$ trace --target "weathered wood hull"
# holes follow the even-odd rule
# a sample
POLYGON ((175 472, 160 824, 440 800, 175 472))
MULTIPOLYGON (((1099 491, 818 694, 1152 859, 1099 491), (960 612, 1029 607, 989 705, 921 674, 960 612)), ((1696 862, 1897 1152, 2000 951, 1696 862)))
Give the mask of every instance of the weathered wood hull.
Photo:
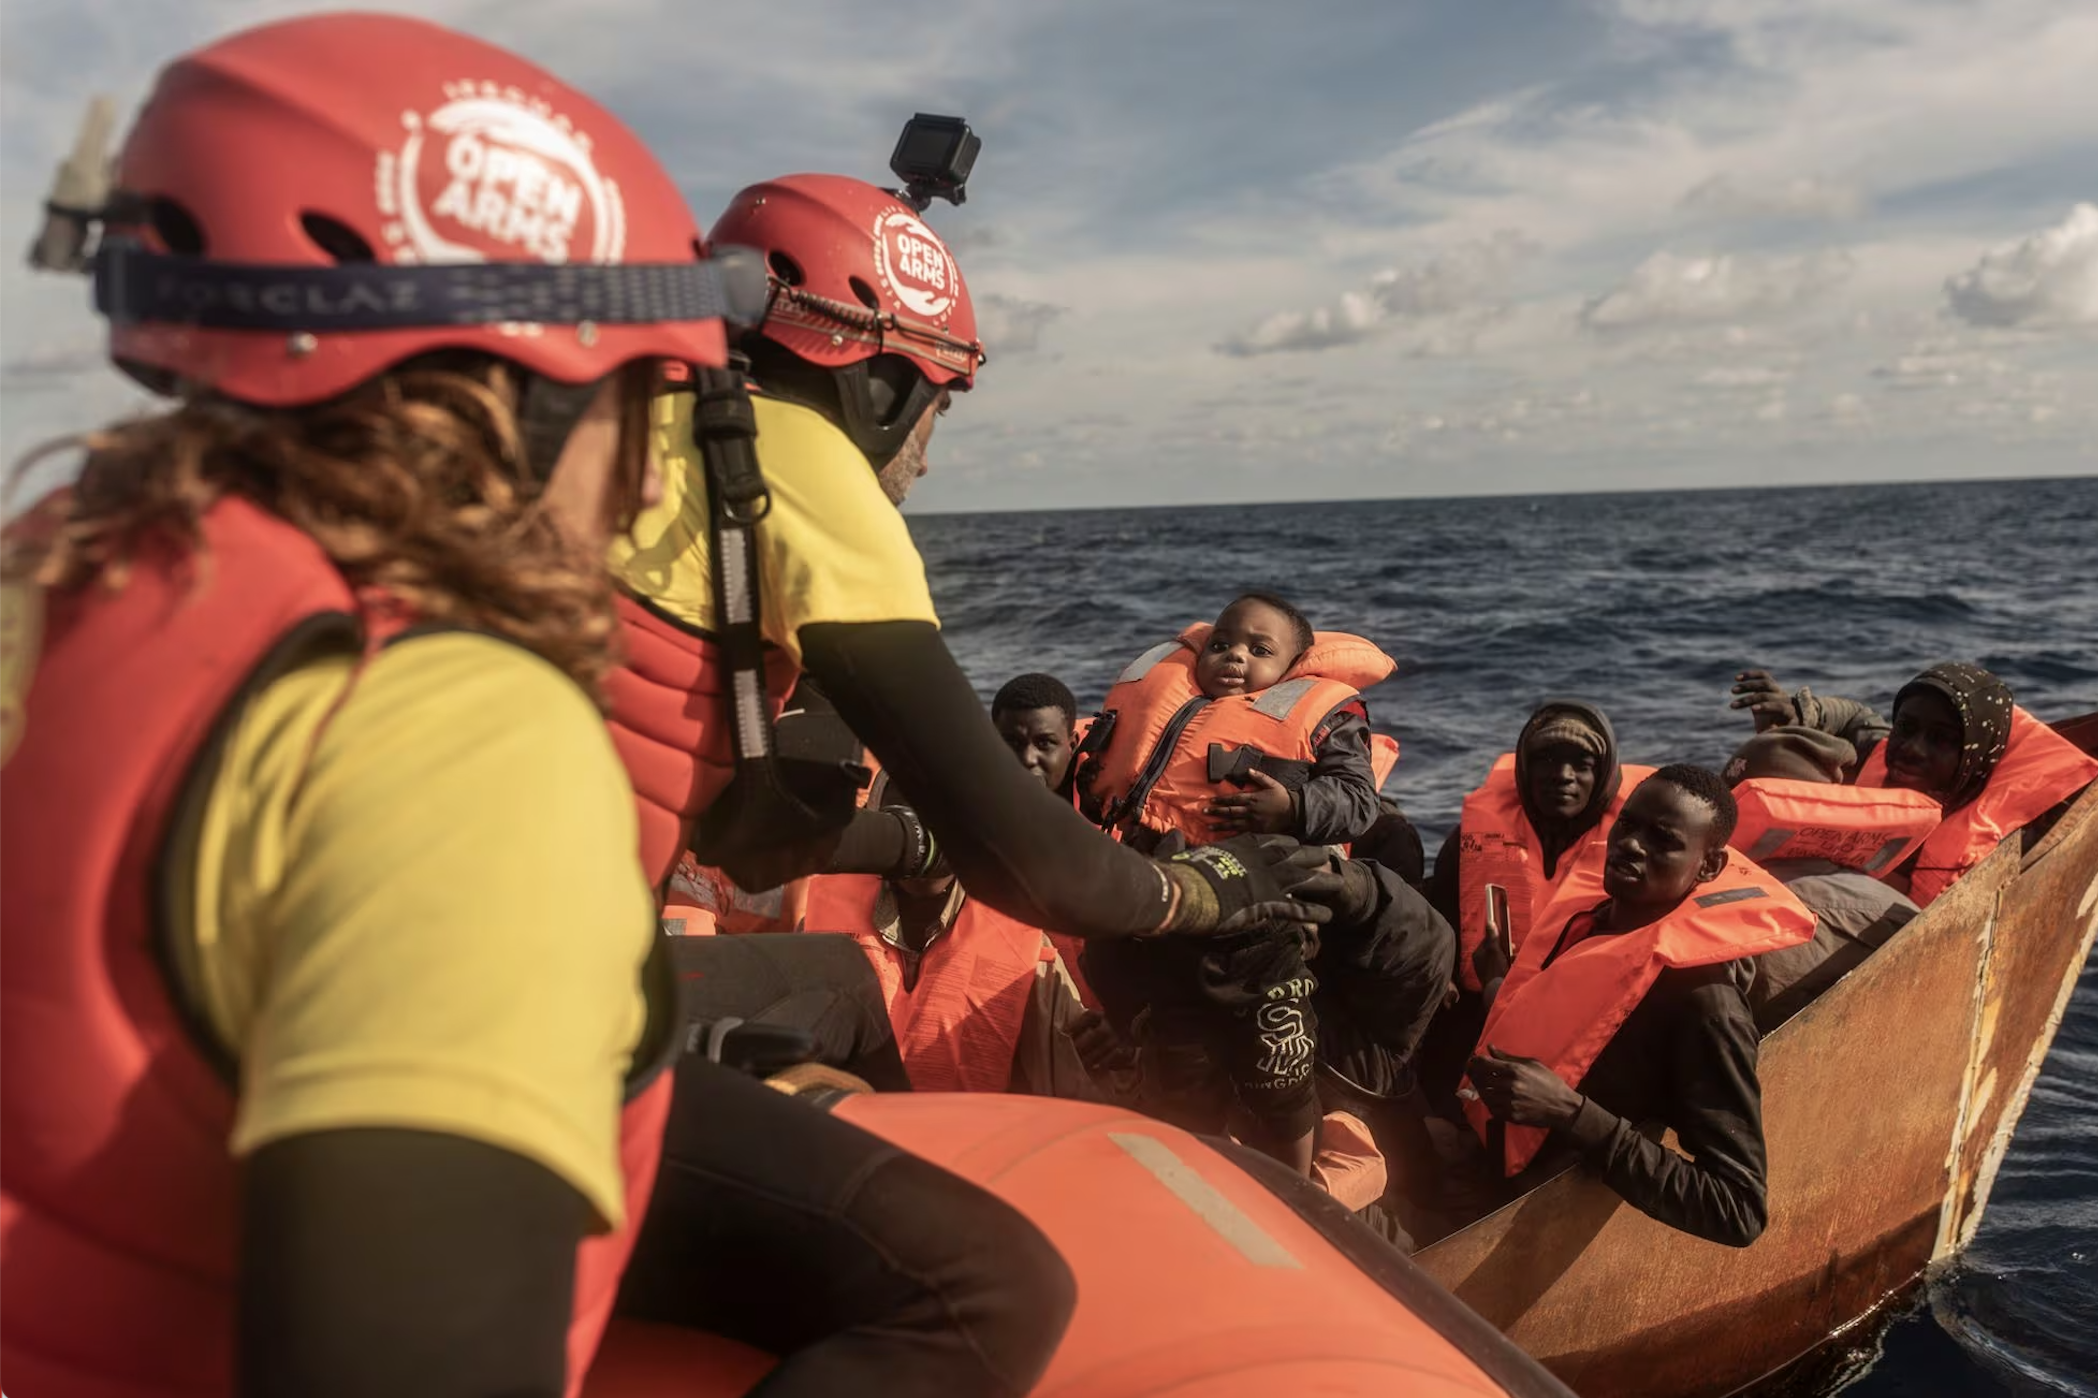
POLYGON ((1700 1241, 1648 1219, 1591 1178, 1573 1170, 1418 1254, 1418 1264, 1582 1394, 1620 1398, 1699 1398, 1736 1392, 1781 1369, 1913 1284, 1932 1262, 1953 1255, 1971 1239, 2018 1119, 2098 929, 2098 787, 2093 787, 2027 857, 2013 838, 1865 964, 1764 1041, 1760 1068, 1770 1160, 1771 1223, 1758 1243, 1742 1251, 1700 1241))

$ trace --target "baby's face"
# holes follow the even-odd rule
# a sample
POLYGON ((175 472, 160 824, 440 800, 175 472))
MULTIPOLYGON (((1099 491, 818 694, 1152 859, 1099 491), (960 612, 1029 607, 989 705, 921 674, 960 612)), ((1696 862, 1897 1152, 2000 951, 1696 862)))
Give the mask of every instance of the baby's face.
POLYGON ((1203 696, 1213 699, 1263 690, 1278 682, 1298 656, 1294 628, 1286 615, 1264 603, 1246 601, 1235 604, 1220 615, 1194 669, 1197 685, 1203 696))

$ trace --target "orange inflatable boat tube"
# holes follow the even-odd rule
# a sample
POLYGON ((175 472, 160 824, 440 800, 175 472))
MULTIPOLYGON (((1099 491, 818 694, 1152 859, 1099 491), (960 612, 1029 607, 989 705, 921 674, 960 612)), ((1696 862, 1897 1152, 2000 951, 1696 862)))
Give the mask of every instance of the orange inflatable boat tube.
MULTIPOLYGON (((1350 1398, 1572 1398, 1561 1384, 1314 1186, 1267 1160, 1116 1108, 1025 1096, 944 1093, 863 1095, 847 1098, 836 1111, 856 1124, 983 1185, 1021 1210, 1054 1241, 1079 1280, 1077 1313, 1034 1398, 1258 1398, 1310 1393, 1350 1398)), ((770 1366, 770 1358, 730 1341, 651 1325, 613 1323, 584 1398, 723 1398, 744 1393, 770 1366)))

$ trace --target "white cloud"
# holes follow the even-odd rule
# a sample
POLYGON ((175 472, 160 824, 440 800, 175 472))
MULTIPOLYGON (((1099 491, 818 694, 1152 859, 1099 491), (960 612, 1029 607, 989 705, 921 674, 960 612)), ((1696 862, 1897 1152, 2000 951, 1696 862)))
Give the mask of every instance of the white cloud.
POLYGON ((1971 268, 1947 279, 1944 290, 1952 314, 1976 326, 2050 328, 2098 325, 2098 204, 2078 203, 2061 224, 1991 249, 1971 268))
POLYGON ((1277 352, 1326 349, 1366 341, 1389 324, 1433 319, 1504 303, 1514 268, 1538 250, 1532 241, 1513 230, 1499 230, 1491 235, 1455 246, 1408 267, 1387 269, 1376 274, 1365 289, 1347 291, 1332 305, 1273 314, 1249 329, 1231 333, 1216 346, 1220 353, 1241 358, 1277 352))
POLYGON ((1854 263, 1840 250, 1789 258, 1760 258, 1744 254, 1686 257, 1663 250, 1648 257, 1622 283, 1590 301, 1580 313, 1583 325, 1600 332, 1628 332, 1678 324, 1713 323, 1759 318, 1791 310, 1835 288, 1850 276, 1854 263))
POLYGON ((975 297, 979 335, 989 356, 1026 354, 1038 350, 1047 327, 1065 314, 1067 308, 1054 304, 998 294, 975 297))
POLYGON ((1730 390, 1780 387, 1791 380, 1794 372, 1790 369, 1758 365, 1733 367, 1720 367, 1707 370, 1697 376, 1694 382, 1700 387, 1730 390))
POLYGON ((1721 173, 1693 187, 1683 196, 1679 206, 1690 213, 1720 221, 1810 221, 1839 222, 1857 219, 1865 213, 1869 204, 1863 191, 1852 183, 1810 176, 1761 183, 1721 173))
POLYGON ((1952 389, 2000 380, 2013 373, 2013 366, 2005 359, 1955 340, 1921 341, 1894 358, 1873 368, 1872 376, 1889 388, 1914 391, 1952 389))

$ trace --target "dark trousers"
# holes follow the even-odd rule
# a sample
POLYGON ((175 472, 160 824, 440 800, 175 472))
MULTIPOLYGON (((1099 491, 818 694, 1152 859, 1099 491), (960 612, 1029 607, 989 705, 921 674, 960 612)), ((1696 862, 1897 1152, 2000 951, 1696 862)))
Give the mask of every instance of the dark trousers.
POLYGON ((751 1392, 764 1398, 831 1398, 855 1393, 944 1398, 1026 1394, 1052 1358, 1075 1304, 1075 1282, 1055 1247, 1018 1212, 983 1189, 755 1079, 690 1054, 680 1061, 660 1174, 619 1295, 618 1314, 720 1334, 780 1356, 779 1366, 751 1392))

